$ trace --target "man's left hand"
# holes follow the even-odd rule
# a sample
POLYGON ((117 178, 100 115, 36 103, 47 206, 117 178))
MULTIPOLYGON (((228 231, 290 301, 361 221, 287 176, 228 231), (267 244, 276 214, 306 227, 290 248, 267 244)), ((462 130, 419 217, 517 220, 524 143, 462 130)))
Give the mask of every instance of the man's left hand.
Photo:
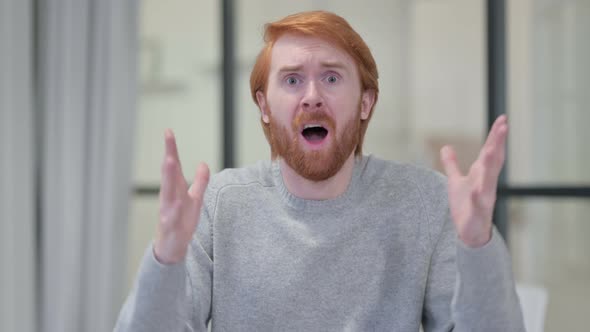
POLYGON ((457 163, 456 155, 452 147, 446 146, 441 149, 441 160, 448 179, 448 194, 450 210, 459 238, 469 247, 480 247, 484 245, 490 240, 492 232, 492 217, 495 203, 498 178, 505 159, 505 144, 508 131, 507 117, 503 115, 496 119, 476 161, 471 166, 467 175, 462 174, 457 163))

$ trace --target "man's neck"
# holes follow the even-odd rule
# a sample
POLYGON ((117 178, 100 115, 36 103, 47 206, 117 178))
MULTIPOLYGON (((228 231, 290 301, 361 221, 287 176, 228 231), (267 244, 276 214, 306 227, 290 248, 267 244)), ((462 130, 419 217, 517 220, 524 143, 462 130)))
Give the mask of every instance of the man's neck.
POLYGON ((301 176, 286 163, 283 158, 279 159, 283 180, 289 192, 294 195, 302 199, 319 200, 325 200, 335 198, 341 195, 346 191, 351 180, 354 168, 355 156, 353 152, 345 162, 340 170, 333 176, 325 180, 316 182, 305 178, 301 176))

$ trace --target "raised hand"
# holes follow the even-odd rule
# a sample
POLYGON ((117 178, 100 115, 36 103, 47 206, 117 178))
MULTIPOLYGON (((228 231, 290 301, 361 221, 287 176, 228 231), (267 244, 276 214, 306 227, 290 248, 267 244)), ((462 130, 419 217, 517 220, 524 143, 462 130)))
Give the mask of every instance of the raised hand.
POLYGON ((479 247, 484 245, 491 239, 492 221, 493 211, 496 199, 496 193, 498 178, 505 159, 505 144, 508 131, 507 117, 503 115, 496 119, 484 145, 481 150, 477 159, 471 166, 467 175, 463 175, 458 166, 455 153, 452 147, 446 146, 441 149, 441 160, 448 178, 448 193, 450 210, 459 238, 469 247, 479 247))
POLYGON ((209 179, 209 167, 202 162, 197 168, 193 184, 189 190, 183 175, 177 149, 175 138, 171 130, 165 130, 165 154, 162 166, 162 178, 159 198, 160 202, 160 212, 154 248, 155 257, 160 262, 166 264, 173 264, 183 260, 199 220, 203 198, 209 179))

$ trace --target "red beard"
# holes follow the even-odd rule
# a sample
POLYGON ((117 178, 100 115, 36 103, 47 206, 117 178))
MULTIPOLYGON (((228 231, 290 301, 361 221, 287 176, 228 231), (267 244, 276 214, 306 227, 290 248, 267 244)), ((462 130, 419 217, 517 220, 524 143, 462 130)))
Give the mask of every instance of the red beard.
POLYGON ((354 151, 360 140, 360 104, 359 111, 353 119, 345 124, 343 129, 338 137, 334 121, 324 111, 308 112, 300 112, 294 120, 292 126, 292 132, 295 133, 295 137, 290 137, 290 133, 285 126, 281 126, 273 120, 271 112, 269 112, 270 120, 270 140, 271 148, 276 154, 284 159, 287 164, 301 176, 307 179, 318 182, 328 179, 335 175, 342 167, 345 162, 354 151), (301 140, 305 139, 301 136, 300 129, 304 123, 322 123, 327 126, 330 135, 332 135, 332 142, 329 142, 329 146, 320 150, 306 151, 302 148, 301 140))

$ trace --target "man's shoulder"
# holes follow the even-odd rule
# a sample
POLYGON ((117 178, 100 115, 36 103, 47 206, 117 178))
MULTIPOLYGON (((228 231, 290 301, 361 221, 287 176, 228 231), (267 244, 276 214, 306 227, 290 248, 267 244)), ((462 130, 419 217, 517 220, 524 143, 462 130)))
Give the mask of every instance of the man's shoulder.
POLYGON ((438 216, 445 215, 444 211, 448 209, 447 192, 447 178, 441 173, 431 168, 416 164, 392 161, 372 157, 367 160, 366 168, 367 178, 370 190, 375 193, 377 197, 383 196, 385 200, 394 197, 402 201, 418 202, 428 215, 438 216))
POLYGON ((420 186, 429 185, 438 185, 446 183, 446 177, 436 170, 420 165, 406 162, 402 162, 383 159, 372 155, 365 156, 366 161, 364 166, 363 175, 366 179, 376 181, 389 181, 394 183, 405 182, 410 182, 420 186))
POLYGON ((210 180, 209 187, 210 189, 217 190, 230 186, 242 186, 258 184, 265 187, 272 186, 274 185, 272 173, 272 165, 270 161, 266 160, 262 160, 252 164, 237 168, 227 168, 212 176, 210 180))

